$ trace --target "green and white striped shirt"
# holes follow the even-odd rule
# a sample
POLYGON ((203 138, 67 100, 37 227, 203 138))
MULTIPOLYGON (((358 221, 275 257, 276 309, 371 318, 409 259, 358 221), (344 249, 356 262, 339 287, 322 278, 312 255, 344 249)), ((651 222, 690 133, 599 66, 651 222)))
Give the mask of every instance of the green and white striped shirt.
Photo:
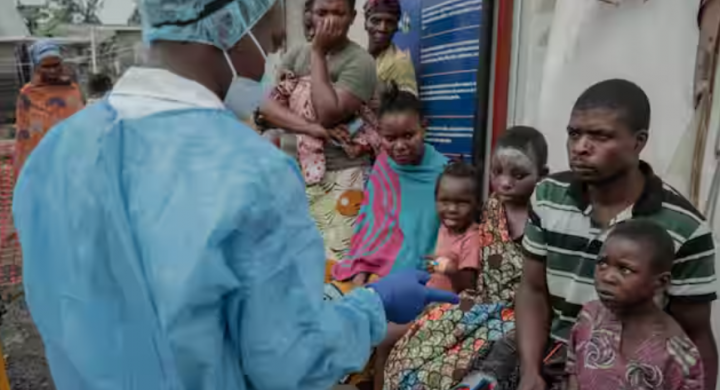
MULTIPOLYGON (((550 176, 538 184, 531 200, 532 209, 523 240, 523 247, 528 258, 545 262, 550 301, 554 313, 551 329, 552 338, 566 341, 583 304, 598 298, 594 287, 594 274, 597 257, 609 229, 604 229, 591 219, 592 207, 587 201, 581 183, 574 180, 572 172, 563 172, 550 176)), ((619 222, 633 218, 647 218, 664 227, 675 241, 676 258, 672 271, 672 279, 668 294, 673 297, 680 297, 698 302, 708 302, 716 299, 715 250, 712 234, 702 215, 683 197, 654 174, 650 166, 643 162, 640 168, 646 176, 646 184, 642 194, 634 205, 621 213, 610 222, 610 227, 619 222)))

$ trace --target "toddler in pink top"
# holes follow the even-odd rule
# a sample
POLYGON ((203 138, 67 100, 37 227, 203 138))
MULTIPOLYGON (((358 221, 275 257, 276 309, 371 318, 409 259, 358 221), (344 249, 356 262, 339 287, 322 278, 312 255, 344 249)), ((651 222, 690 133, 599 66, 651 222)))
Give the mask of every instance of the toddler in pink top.
POLYGON ((439 178, 436 189, 436 208, 441 222, 436 247, 436 253, 428 258, 428 268, 433 274, 428 286, 459 292, 474 288, 479 266, 479 252, 480 248, 478 224, 474 222, 478 208, 477 189, 477 177, 476 170, 470 165, 461 162, 450 164, 439 178))

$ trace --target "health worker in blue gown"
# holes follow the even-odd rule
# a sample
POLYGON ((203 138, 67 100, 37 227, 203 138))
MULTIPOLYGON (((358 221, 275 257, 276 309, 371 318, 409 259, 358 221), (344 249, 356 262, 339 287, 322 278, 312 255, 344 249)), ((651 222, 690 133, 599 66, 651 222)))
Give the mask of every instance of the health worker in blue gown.
POLYGON ((141 0, 144 39, 150 44, 148 66, 130 69, 117 83, 110 95, 53 128, 26 162, 15 191, 14 215, 24 254, 26 299, 44 341, 52 374, 58 390, 219 390, 230 389, 325 390, 347 373, 361 369, 371 350, 386 334, 386 321, 409 322, 431 301, 455 301, 458 297, 425 288, 426 274, 404 273, 357 290, 338 302, 323 302, 324 247, 308 212, 303 182, 294 161, 242 123, 225 106, 229 98, 234 109, 251 113, 263 98, 262 83, 266 54, 275 51, 284 39, 282 6, 273 0, 141 0))

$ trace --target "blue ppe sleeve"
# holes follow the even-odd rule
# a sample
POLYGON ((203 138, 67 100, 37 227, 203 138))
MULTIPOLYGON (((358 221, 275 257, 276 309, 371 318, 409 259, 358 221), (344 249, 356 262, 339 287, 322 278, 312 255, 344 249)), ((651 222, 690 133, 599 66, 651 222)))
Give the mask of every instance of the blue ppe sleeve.
POLYGON ((282 389, 313 390, 329 388, 344 376, 361 370, 368 360, 372 347, 384 339, 387 326, 382 302, 375 292, 360 288, 338 301, 324 301, 322 295, 325 262, 323 242, 309 213, 303 182, 295 164, 287 158, 267 167, 253 196, 255 207, 241 212, 237 219, 239 233, 232 237, 227 249, 227 261, 240 280, 242 298, 232 304, 228 314, 228 321, 237 320, 237 326, 229 326, 236 331, 232 335, 242 354, 243 371, 254 388, 267 390, 282 389))

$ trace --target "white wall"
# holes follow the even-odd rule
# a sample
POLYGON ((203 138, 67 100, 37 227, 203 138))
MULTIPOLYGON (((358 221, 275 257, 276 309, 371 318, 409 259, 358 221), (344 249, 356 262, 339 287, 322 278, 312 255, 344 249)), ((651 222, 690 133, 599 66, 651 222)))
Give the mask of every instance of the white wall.
POLYGON ((514 9, 513 52, 509 97, 508 125, 522 125, 534 122, 539 97, 542 78, 542 73, 550 32, 556 0, 522 0, 516 2, 514 9))
POLYGON ((356 0, 356 8, 357 16, 354 23, 351 27, 349 34, 350 39, 354 41, 364 47, 367 47, 368 37, 366 32, 364 28, 364 16, 363 9, 365 2, 364 0, 356 0))

